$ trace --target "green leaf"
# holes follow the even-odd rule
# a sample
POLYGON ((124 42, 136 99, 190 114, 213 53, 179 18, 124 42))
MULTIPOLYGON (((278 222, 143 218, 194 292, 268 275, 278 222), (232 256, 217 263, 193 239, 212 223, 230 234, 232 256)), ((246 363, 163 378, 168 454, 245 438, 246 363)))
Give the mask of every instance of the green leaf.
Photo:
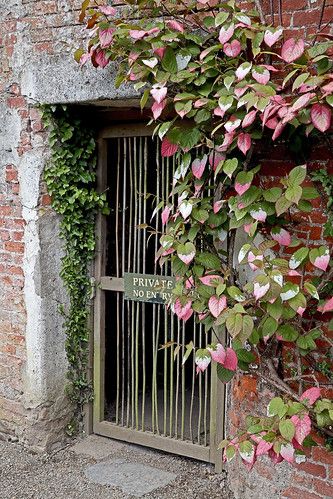
POLYGON ((266 201, 275 203, 281 196, 282 194, 282 189, 278 187, 274 187, 267 190, 263 190, 262 195, 263 193, 263 196, 266 201))
POLYGON ((141 110, 144 108, 148 100, 150 93, 150 89, 146 89, 143 94, 140 100, 140 104, 141 110))
POLYGON ((201 264, 206 268, 213 270, 216 270, 221 268, 221 262, 219 258, 217 256, 207 252, 204 252, 199 254, 196 258, 196 262, 201 264))
POLYGON ((295 434, 295 427, 292 421, 288 419, 287 420, 283 420, 279 422, 279 430, 282 436, 282 437, 291 442, 295 434))
POLYGON ((262 326, 262 333, 264 337, 268 336, 272 336, 274 334, 278 327, 278 322, 272 317, 268 317, 264 322, 262 326))
POLYGON ((162 66, 164 70, 170 73, 175 73, 178 71, 178 67, 176 57, 174 52, 172 48, 170 47, 171 46, 167 47, 161 62, 162 66))
POLYGON ((326 97, 326 101, 332 108, 333 106, 333 95, 330 95, 326 97))
POLYGON ((226 383, 228 382, 234 377, 235 373, 235 371, 232 371, 224 368, 221 364, 217 363, 216 365, 217 375, 220 381, 224 382, 222 383, 226 383))
POLYGON ((284 324, 279 327, 276 334, 282 336, 285 341, 292 342, 296 340, 298 338, 299 334, 296 330, 295 328, 288 324, 284 324))
POLYGON ((295 80, 292 86, 292 90, 293 92, 297 89, 307 80, 310 75, 309 73, 301 73, 295 80))
POLYGON ((270 402, 267 409, 267 414, 269 417, 277 415, 281 418, 285 415, 287 411, 287 407, 284 403, 282 399, 279 397, 274 397, 270 402))
POLYGON ((309 201, 301 199, 298 204, 298 209, 301 211, 309 213, 310 212, 313 210, 312 204, 309 201))
POLYGON ((238 162, 237 158, 234 158, 230 159, 226 159, 228 160, 224 161, 223 166, 222 168, 224 173, 230 178, 231 178, 234 172, 237 168, 238 164, 238 162))
POLYGON ((304 247, 296 251, 291 257, 289 261, 289 268, 294 270, 295 269, 306 259, 309 253, 309 249, 304 247))
POLYGON ((286 199, 296 204, 298 204, 302 196, 302 188, 298 185, 291 185, 293 186, 287 188, 284 195, 285 195, 286 199))
POLYGON ((232 460, 234 458, 236 451, 235 447, 233 445, 229 445, 226 449, 225 454, 226 452, 226 458, 228 462, 232 460))
POLYGON ((290 186, 297 185, 299 185, 305 180, 306 176, 306 165, 302 165, 296 167, 292 169, 288 176, 288 182, 290 186))
POLYGON ((228 18, 229 17, 229 13, 227 12, 221 12, 217 14, 215 18, 215 26, 217 27, 225 23, 225 22, 228 18))
POLYGON ((319 192, 313 187, 303 187, 302 190, 302 199, 309 200, 319 197, 319 192))
POLYGON ((326 41, 328 42, 315 43, 315 45, 308 49, 308 54, 311 59, 312 59, 320 55, 325 54, 327 50, 333 46, 333 42, 331 41, 326 41))
POLYGON ((309 282, 305 282, 304 285, 304 289, 314 298, 318 300, 319 300, 319 295, 317 291, 317 289, 313 284, 309 282))
POLYGON ((285 197, 286 196, 282 196, 276 201, 275 206, 276 212, 278 216, 279 216, 286 212, 290 207, 292 203, 292 202, 285 197))
POLYGON ((283 307, 280 299, 276 299, 274 303, 267 303, 267 311, 271 317, 272 317, 277 320, 279 320, 282 314, 283 307))

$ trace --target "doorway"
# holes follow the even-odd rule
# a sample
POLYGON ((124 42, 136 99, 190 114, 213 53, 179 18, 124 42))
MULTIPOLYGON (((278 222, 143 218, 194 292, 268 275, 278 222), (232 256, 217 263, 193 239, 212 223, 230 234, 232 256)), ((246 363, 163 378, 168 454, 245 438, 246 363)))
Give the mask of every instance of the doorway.
POLYGON ((108 127, 102 131, 99 141, 99 168, 98 175, 99 189, 107 192, 111 214, 99 217, 97 225, 97 256, 95 268, 96 290, 94 316, 94 433, 214 463, 218 469, 221 465, 221 452, 216 447, 223 438, 224 420, 224 386, 218 380, 213 365, 204 373, 196 374, 193 355, 183 364, 186 346, 191 340, 198 349, 210 341, 202 326, 193 318, 184 324, 162 303, 125 299, 124 275, 138 274, 168 278, 172 274, 169 266, 160 267, 155 257, 162 229, 160 215, 154 216, 156 206, 169 198, 174 173, 177 166, 175 158, 161 158, 159 138, 152 137, 152 129, 140 124, 125 124, 108 127))

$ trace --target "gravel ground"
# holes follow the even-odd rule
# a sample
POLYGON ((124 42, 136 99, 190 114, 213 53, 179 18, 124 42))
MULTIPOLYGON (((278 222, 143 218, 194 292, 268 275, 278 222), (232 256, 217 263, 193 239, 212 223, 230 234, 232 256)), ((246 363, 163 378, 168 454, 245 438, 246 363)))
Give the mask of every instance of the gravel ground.
POLYGON ((212 466, 204 463, 159 452, 133 445, 115 443, 102 437, 90 436, 87 440, 53 454, 34 455, 17 444, 0 442, 0 499, 124 499, 132 499, 134 496, 123 493, 120 488, 92 483, 85 475, 85 470, 97 462, 104 462, 116 459, 121 459, 131 463, 140 463, 174 473, 178 476, 173 482, 144 496, 148 499, 194 499, 199 498, 216 499, 232 499, 232 495, 226 488, 224 474, 216 475, 212 466))

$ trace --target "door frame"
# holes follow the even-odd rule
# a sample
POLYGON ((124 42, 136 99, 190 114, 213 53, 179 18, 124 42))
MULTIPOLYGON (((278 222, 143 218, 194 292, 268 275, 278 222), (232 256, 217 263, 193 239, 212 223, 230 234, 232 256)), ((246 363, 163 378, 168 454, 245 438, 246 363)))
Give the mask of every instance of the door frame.
MULTIPOLYGON (((218 445, 224 437, 225 429, 226 390, 224 385, 218 381, 215 362, 211 366, 210 409, 210 442, 207 447, 194 443, 154 434, 147 431, 134 430, 119 426, 105 419, 104 415, 105 371, 105 290, 121 291, 123 286, 122 279, 105 277, 106 251, 106 217, 99 212, 96 221, 96 255, 94 269, 95 292, 93 310, 93 384, 94 396, 92 412, 92 424, 90 423, 93 433, 108 437, 149 447, 215 464, 216 472, 222 472, 222 450, 218 450, 218 445)), ((105 127, 100 131, 98 139, 97 188, 98 192, 104 192, 107 187, 107 141, 112 138, 136 136, 151 136, 154 128, 143 123, 134 123, 117 124, 105 127)))

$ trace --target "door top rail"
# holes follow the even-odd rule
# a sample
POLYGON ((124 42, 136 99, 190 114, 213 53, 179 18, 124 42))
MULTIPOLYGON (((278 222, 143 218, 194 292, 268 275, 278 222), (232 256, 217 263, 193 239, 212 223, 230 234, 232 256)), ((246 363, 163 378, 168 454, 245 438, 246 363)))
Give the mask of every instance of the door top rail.
POLYGON ((108 126, 104 128, 100 131, 99 136, 102 139, 114 138, 125 137, 138 137, 151 136, 156 126, 148 126, 144 123, 123 123, 125 124, 120 124, 108 126))

